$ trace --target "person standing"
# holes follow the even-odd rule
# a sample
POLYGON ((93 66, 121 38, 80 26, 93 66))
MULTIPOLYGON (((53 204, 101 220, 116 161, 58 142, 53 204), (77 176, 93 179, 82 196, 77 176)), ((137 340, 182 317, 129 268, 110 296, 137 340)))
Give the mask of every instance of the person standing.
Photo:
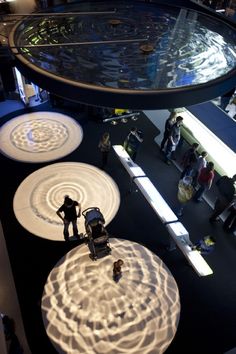
POLYGON ((178 191, 177 195, 178 203, 177 216, 181 217, 182 215, 183 217, 183 210, 185 206, 191 199, 193 195, 194 191, 192 184, 192 177, 190 176, 186 176, 178 182, 178 191))
POLYGON ((233 203, 236 196, 235 184, 236 180, 236 174, 231 178, 229 177, 225 175, 225 176, 220 177, 216 183, 216 185, 218 189, 218 196, 215 203, 214 210, 213 214, 210 216, 209 221, 212 222, 217 221, 220 214, 222 213, 233 203))
POLYGON ((199 144, 197 143, 193 143, 191 147, 186 151, 185 152, 182 158, 181 165, 183 168, 183 170, 180 177, 181 179, 185 176, 193 175, 192 174, 192 172, 196 163, 197 163, 198 156, 197 153, 197 149, 199 146, 199 144))
POLYGON ((180 139, 180 126, 181 126, 183 122, 183 118, 180 116, 179 115, 176 119, 176 121, 173 125, 170 131, 167 143, 165 154, 165 161, 168 165, 172 162, 170 162, 172 154, 175 151, 180 139))
POLYGON ((236 201, 234 201, 234 203, 228 208, 229 213, 227 217, 224 222, 223 227, 223 229, 227 232, 235 232, 236 230, 236 201))
POLYGON ((196 162, 193 166, 193 168, 191 172, 191 175, 193 179, 193 187, 195 188, 197 186, 197 182, 201 169, 206 167, 207 166, 207 162, 206 157, 208 155, 206 151, 203 151, 200 156, 197 157, 197 161, 196 162))
POLYGON ((197 177, 198 176, 202 168, 205 168, 207 166, 207 162, 206 158, 208 154, 206 151, 202 151, 202 152, 198 157, 197 162, 195 168, 197 173, 197 177))
POLYGON ((125 140, 124 144, 124 148, 127 152, 132 160, 134 161, 136 160, 137 152, 140 146, 143 141, 143 135, 142 131, 137 129, 137 127, 132 127, 128 135, 125 140))
POLYGON ((99 142, 98 147, 100 149, 102 156, 102 160, 101 167, 102 169, 107 165, 108 157, 111 147, 111 145, 110 136, 108 132, 105 132, 102 136, 102 137, 99 142))
POLYGON ((164 133, 163 138, 161 142, 160 148, 162 152, 163 150, 164 152, 164 147, 169 137, 170 132, 172 127, 176 121, 176 113, 174 112, 172 112, 167 120, 166 119, 164 133))
POLYGON ((212 185, 212 182, 214 178, 214 164, 213 162, 209 162, 206 167, 201 169, 199 176, 197 181, 199 185, 199 189, 196 192, 193 198, 193 200, 197 202, 201 202, 202 200, 202 196, 203 196, 205 191, 210 189, 212 185))
POLYGON ((73 201, 67 194, 64 199, 64 202, 62 206, 57 210, 56 214, 60 217, 64 224, 64 228, 63 232, 65 241, 69 241, 69 227, 70 223, 72 223, 73 231, 73 235, 79 238, 77 224, 77 218, 81 216, 81 205, 77 201, 73 201), (64 216, 62 214, 63 212, 64 216))

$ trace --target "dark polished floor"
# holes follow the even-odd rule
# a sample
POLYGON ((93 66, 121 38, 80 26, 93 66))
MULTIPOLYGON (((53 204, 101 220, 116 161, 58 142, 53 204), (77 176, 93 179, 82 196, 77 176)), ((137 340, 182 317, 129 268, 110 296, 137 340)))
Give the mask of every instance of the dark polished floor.
MULTIPOLYGON (((128 175, 112 151, 109 157, 109 163, 106 170, 119 186, 121 198, 120 208, 116 216, 107 228, 110 234, 118 237, 139 242, 147 247, 161 258, 169 268, 175 278, 179 288, 181 304, 180 320, 176 336, 166 353, 171 354, 181 353, 192 354, 221 354, 236 346, 236 279, 235 275, 236 263, 236 238, 231 234, 225 234, 222 229, 222 223, 212 225, 207 221, 212 209, 205 202, 198 204, 190 202, 181 221, 190 233, 190 238, 194 242, 207 235, 213 235, 216 239, 216 245, 214 251, 205 258, 214 272, 211 276, 200 278, 187 263, 183 255, 178 249, 170 252, 165 249, 168 244, 168 233, 144 198, 141 193, 128 194, 129 184, 129 179, 128 175)), ((15 217, 12 206, 14 194, 20 183, 32 172, 51 163, 29 164, 11 160, 0 154, 1 176, 1 181, 0 215, 8 249, 23 317, 27 338, 33 354, 52 354, 56 352, 46 334, 42 321, 40 303, 43 290, 48 274, 61 257, 79 243, 75 241, 69 243, 49 241, 32 235, 19 224, 15 217)), ((163 162, 163 158, 154 140, 158 133, 157 129, 143 114, 135 123, 131 121, 125 124, 121 123, 115 126, 108 123, 104 124, 94 120, 84 112, 67 107, 63 107, 55 111, 65 112, 75 118, 82 125, 84 132, 84 140, 77 150, 56 162, 74 161, 83 162, 100 166, 100 155, 97 147, 99 138, 104 131, 110 131, 113 145, 122 143, 130 128, 135 125, 142 129, 144 133, 144 141, 138 154, 137 161, 173 209, 176 201, 176 194, 179 172, 174 165, 168 166, 163 162)), ((1 125, 20 112, 15 112, 2 117, 0 121, 1 125)), ((46 103, 33 109, 42 110, 53 109, 46 103)))

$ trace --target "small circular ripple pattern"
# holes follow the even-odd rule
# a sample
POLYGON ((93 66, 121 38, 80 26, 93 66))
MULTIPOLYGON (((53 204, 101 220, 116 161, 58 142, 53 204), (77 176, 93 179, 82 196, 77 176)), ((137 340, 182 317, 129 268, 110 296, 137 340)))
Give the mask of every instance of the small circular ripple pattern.
POLYGON ((0 134, 0 151, 10 158, 21 161, 35 163, 50 161, 58 159, 69 154, 77 148, 82 141, 83 135, 83 131, 80 125, 75 120, 68 116, 60 113, 43 111, 41 112, 35 112, 21 115, 10 120, 1 127, 0 134))
POLYGON ((42 314, 45 328, 47 333, 58 353, 83 354, 160 354, 165 351, 175 336, 179 320, 180 306, 178 287, 171 273, 159 257, 140 244, 122 239, 111 238, 110 243, 112 254, 93 262, 89 256, 88 248, 85 244, 75 248, 65 255, 55 266, 49 275, 45 285, 41 305, 42 314), (122 268, 122 276, 117 284, 112 278, 113 262, 120 258, 125 262, 122 268))
MULTIPOLYGON (((89 207, 99 207, 105 219, 107 225, 114 217, 118 210, 120 202, 120 195, 117 185, 109 175, 95 166, 83 163, 67 162, 53 164, 37 170, 26 178, 19 186, 15 194, 13 204, 15 215, 20 224, 27 230, 33 234, 47 239, 63 241, 63 224, 56 212, 63 203, 65 195, 69 195, 72 199, 78 201, 81 205, 83 211, 89 207)), ((78 225, 79 233, 85 232, 83 216, 78 219, 78 225)))

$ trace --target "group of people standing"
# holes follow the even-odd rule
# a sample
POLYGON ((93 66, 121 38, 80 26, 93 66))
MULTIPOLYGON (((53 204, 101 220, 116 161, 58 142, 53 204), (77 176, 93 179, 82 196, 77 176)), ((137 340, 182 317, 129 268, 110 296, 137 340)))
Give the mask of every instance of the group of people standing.
POLYGON ((192 145, 184 154, 181 161, 181 165, 183 169, 181 173, 180 178, 182 179, 186 176, 190 176, 192 179, 192 186, 197 189, 194 195, 193 199, 197 202, 201 202, 205 191, 210 189, 215 175, 214 170, 214 162, 207 162, 206 158, 208 152, 204 151, 199 155, 197 152, 199 145, 198 143, 193 143, 192 145))
MULTIPOLYGON (((195 189, 198 184, 199 187, 194 197, 195 201, 200 202, 205 190, 210 189, 214 176, 214 166, 213 162, 207 162, 206 158, 207 156, 207 151, 202 151, 200 155, 197 152, 199 145, 198 143, 193 143, 191 147, 185 152, 180 163, 182 168, 182 172, 180 176, 181 181, 185 177, 191 177, 192 181, 192 185, 195 189)), ((160 148, 163 153, 164 151, 165 158, 165 162, 169 165, 172 159, 176 159, 173 154, 177 147, 179 143, 181 135, 180 129, 184 119, 180 116, 176 117, 176 113, 171 113, 165 124, 165 128, 163 138, 161 142, 160 148)))
MULTIPOLYGON (((195 142, 190 148, 186 150, 180 163, 182 170, 178 187, 178 191, 177 195, 179 203, 177 214, 182 217, 184 205, 190 200, 197 202, 202 202, 205 191, 209 190, 215 177, 214 164, 212 161, 207 161, 207 152, 203 151, 199 154, 197 151, 199 144, 195 142)), ((234 232, 236 229, 236 192, 235 190, 236 174, 232 178, 225 176, 220 177, 216 183, 218 194, 215 204, 213 213, 209 219, 210 223, 219 220, 219 215, 227 210, 228 214, 224 222, 224 226, 225 231, 230 231, 234 232)), ((174 153, 180 141, 180 128, 183 121, 182 117, 173 112, 166 121, 164 133, 160 148, 165 156, 165 162, 169 165, 175 158, 174 153)))
MULTIPOLYGON (((198 154, 197 150, 199 147, 199 143, 193 143, 191 147, 184 152, 180 163, 182 170, 178 187, 177 197, 179 204, 177 215, 182 217, 184 207, 188 201, 192 200, 196 202, 202 202, 205 191, 210 189, 215 176, 214 167, 214 163, 206 159, 208 154, 205 150, 198 154)), ((219 220, 219 215, 228 209, 228 215, 224 223, 224 229, 227 231, 235 231, 236 227, 236 194, 234 184, 236 181, 236 174, 231 178, 225 176, 221 177, 216 183, 219 194, 216 201, 213 213, 209 219, 210 223, 219 220)), ((160 148, 165 156, 165 162, 169 165, 173 159, 175 159, 174 153, 179 143, 181 135, 180 129, 184 119, 180 116, 176 116, 176 113, 171 113, 169 118, 166 120, 164 133, 160 148)), ((65 196, 64 203, 57 211, 57 215, 63 220, 64 226, 63 234, 66 241, 69 241, 69 225, 72 223, 74 237, 81 238, 78 233, 77 222, 77 218, 81 216, 81 206, 79 202, 72 200, 69 196, 65 196)), ((143 132, 136 127, 132 127, 129 132, 123 143, 124 148, 127 152, 132 160, 135 162, 140 145, 143 141, 143 132)), ((104 169, 106 167, 111 146, 110 133, 104 132, 98 144, 98 148, 101 153, 101 168, 104 169)))
MULTIPOLYGON (((181 182, 179 185, 180 187, 187 176, 190 181, 191 187, 187 184, 186 188, 191 195, 188 198, 196 202, 201 202, 205 191, 210 189, 215 176, 214 167, 214 163, 206 161, 207 152, 203 151, 199 156, 197 153, 198 144, 194 143, 186 152, 182 160, 183 170, 181 174, 181 182), (191 194, 188 190, 192 187, 191 194)), ((219 216, 223 213, 227 211, 227 216, 224 222, 223 227, 225 231, 232 232, 236 231, 236 189, 235 191, 236 173, 232 178, 225 176, 221 176, 215 183, 217 190, 217 197, 215 202, 213 214, 210 216, 209 220, 211 223, 220 220, 219 216)), ((180 212, 182 215, 183 205, 180 212)))
MULTIPOLYGON (((135 161, 137 156, 137 153, 141 144, 143 141, 143 134, 141 130, 136 127, 132 127, 124 141, 123 146, 124 148, 127 152, 132 160, 135 161)), ((103 169, 107 166, 109 152, 111 148, 111 144, 110 135, 107 131, 102 136, 99 142, 98 147, 101 153, 102 157, 101 168, 103 169)))
POLYGON ((180 130, 180 128, 183 122, 183 118, 180 116, 176 117, 176 113, 171 113, 170 117, 166 120, 164 134, 161 144, 160 148, 163 153, 164 151, 165 157, 165 161, 169 166, 171 163, 171 159, 172 159, 176 158, 173 156, 176 149, 179 143, 181 135, 180 130))

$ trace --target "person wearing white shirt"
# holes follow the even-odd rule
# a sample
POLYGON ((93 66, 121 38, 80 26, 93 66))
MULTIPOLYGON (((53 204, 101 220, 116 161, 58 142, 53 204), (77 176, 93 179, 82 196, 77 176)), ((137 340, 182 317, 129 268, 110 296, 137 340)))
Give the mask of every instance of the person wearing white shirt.
POLYGON ((191 173, 193 180, 193 186, 196 187, 197 183, 198 177, 202 168, 205 168, 207 164, 207 160, 206 159, 207 155, 208 155, 206 151, 204 151, 200 154, 202 155, 199 155, 195 165, 194 168, 191 173))
POLYGON ((206 158, 208 154, 207 154, 206 150, 205 152, 204 150, 198 158, 196 164, 196 169, 198 173, 198 175, 201 169, 206 167, 207 163, 207 162, 206 158))

